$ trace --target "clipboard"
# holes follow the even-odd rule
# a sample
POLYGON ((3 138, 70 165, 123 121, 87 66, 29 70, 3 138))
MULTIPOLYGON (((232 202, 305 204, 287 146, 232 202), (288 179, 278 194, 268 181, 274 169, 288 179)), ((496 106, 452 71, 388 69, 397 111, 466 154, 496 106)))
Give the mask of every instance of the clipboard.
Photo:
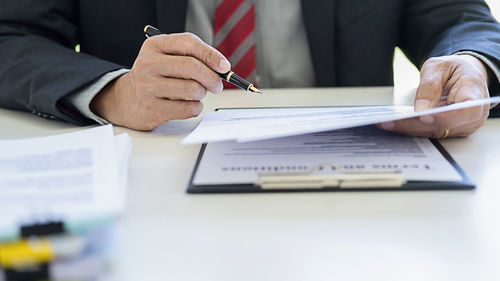
POLYGON ((397 169, 371 170, 352 171, 348 169, 342 169, 341 163, 329 163, 322 162, 306 169, 290 172, 259 173, 256 181, 241 183, 227 183, 195 184, 195 178, 200 168, 200 164, 205 157, 205 153, 211 144, 202 144, 190 181, 187 192, 192 194, 207 193, 243 193, 266 192, 295 192, 318 191, 351 191, 422 190, 463 190, 474 189, 475 185, 451 156, 436 139, 428 139, 459 176, 460 180, 447 181, 413 180, 406 180, 401 171, 397 169))

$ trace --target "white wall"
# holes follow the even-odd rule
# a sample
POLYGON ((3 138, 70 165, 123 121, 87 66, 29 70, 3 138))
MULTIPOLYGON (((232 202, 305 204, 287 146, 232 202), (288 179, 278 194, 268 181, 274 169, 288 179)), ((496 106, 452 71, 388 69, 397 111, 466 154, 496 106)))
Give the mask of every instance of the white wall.
MULTIPOLYGON (((417 69, 406 59, 399 49, 396 50, 394 65, 395 69, 394 81, 395 83, 396 100, 395 101, 397 104, 406 103, 412 99, 407 97, 415 90, 418 85, 419 79, 419 73, 417 69)), ((500 21, 500 0, 485 0, 489 4, 493 14, 500 21)))

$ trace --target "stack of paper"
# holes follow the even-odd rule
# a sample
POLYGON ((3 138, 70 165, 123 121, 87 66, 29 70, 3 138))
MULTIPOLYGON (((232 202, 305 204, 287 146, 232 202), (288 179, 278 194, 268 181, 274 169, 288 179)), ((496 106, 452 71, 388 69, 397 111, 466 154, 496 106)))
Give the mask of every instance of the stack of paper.
POLYGON ((500 103, 500 97, 492 97, 494 98, 473 100, 434 108, 423 111, 415 112, 413 106, 387 106, 347 107, 316 107, 282 108, 225 109, 206 114, 201 123, 196 129, 183 139, 183 144, 196 144, 235 140, 239 142, 246 142, 293 136, 362 126, 385 122, 441 113, 478 106, 488 106, 493 103, 500 103))
POLYGON ((130 153, 131 143, 129 136, 125 134, 115 136, 110 125, 61 135, 18 140, 0 140, 0 281, 4 278, 7 271, 12 277, 25 269, 29 271, 38 265, 51 279, 91 280, 101 273, 104 268, 105 259, 103 253, 107 251, 113 231, 112 223, 123 210, 127 180, 128 157, 130 153), (57 235, 40 236, 36 233, 55 234, 54 227, 57 235), (37 237, 30 236, 33 230, 37 237))

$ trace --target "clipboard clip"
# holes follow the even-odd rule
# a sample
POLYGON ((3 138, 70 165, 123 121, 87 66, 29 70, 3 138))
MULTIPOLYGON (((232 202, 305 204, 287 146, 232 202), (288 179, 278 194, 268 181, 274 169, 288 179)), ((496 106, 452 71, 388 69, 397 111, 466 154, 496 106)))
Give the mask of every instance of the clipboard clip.
POLYGON ((25 238, 33 236, 42 236, 62 234, 66 232, 64 222, 57 220, 50 220, 50 221, 30 223, 31 224, 21 224, 20 229, 21 237, 25 238))
POLYGON ((262 190, 279 190, 302 189, 317 189, 328 188, 351 189, 360 188, 364 189, 369 188, 394 188, 401 187, 407 182, 400 170, 356 170, 344 169, 339 165, 328 163, 324 163, 314 166, 305 172, 264 173, 260 173, 256 183, 262 190))

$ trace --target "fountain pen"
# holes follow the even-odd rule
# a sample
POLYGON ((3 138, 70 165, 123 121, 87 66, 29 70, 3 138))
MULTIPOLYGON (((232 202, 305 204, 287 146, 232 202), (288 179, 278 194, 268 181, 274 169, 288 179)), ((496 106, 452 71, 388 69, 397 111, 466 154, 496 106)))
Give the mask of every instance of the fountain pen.
MULTIPOLYGON (((263 92, 258 89, 251 83, 242 78, 236 74, 232 71, 230 71, 226 73, 219 73, 219 76, 223 79, 240 88, 248 92, 263 94, 261 93, 263 92)), ((153 36, 162 34, 162 32, 158 29, 150 25, 146 25, 144 29, 145 36, 149 38, 153 36)))

